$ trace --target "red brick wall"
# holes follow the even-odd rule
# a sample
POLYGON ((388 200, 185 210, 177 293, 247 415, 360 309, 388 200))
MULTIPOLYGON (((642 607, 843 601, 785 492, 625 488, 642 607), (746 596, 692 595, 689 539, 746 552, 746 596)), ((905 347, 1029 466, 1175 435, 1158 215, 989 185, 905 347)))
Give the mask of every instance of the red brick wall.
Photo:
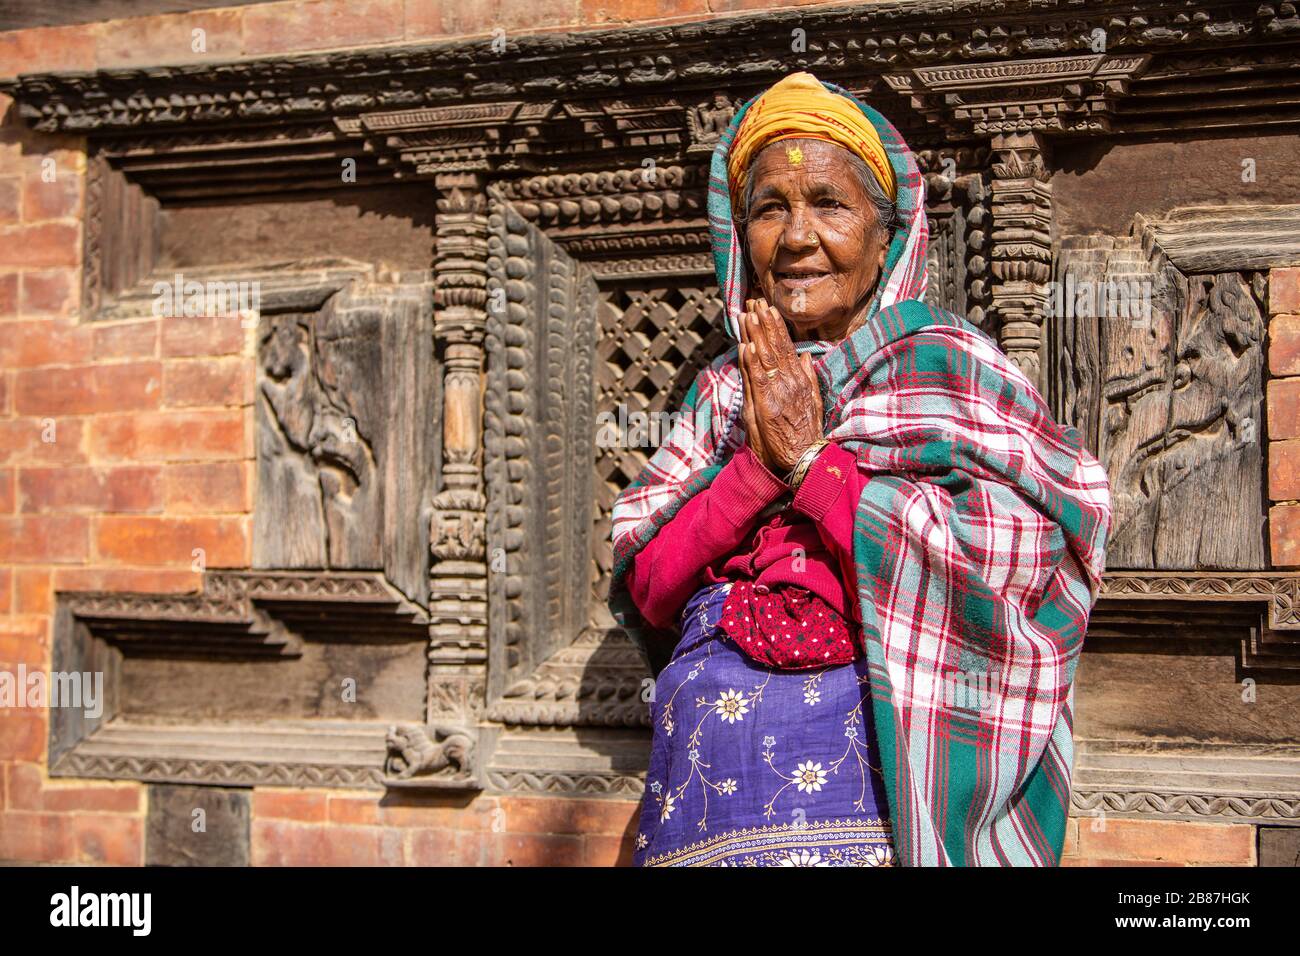
POLYGON ((1253 825, 1119 819, 1112 817, 1071 817, 1067 823, 1067 836, 1061 863, 1066 866, 1257 866, 1257 830, 1253 825))
MULTIPOLYGON (((191 551, 203 547, 208 568, 241 566, 249 560, 252 487, 253 335, 234 318, 153 318, 88 325, 79 322, 81 211, 85 159, 80 140, 34 135, 20 126, 8 101, 0 96, 0 623, 0 669, 48 667, 53 594, 56 589, 183 591, 198 587, 191 551), (41 178, 45 159, 53 159, 54 181, 41 178)), ((285 3, 0 34, 0 74, 158 64, 489 33, 495 26, 517 31, 599 26, 660 17, 694 19, 779 4, 741 0, 498 0, 482 3, 387 0, 298 0, 285 3), (192 29, 205 30, 206 53, 191 51, 192 29)), ((423 798, 402 802, 370 793, 260 789, 252 797, 251 853, 254 864, 362 864, 615 865, 629 860, 637 802, 501 796, 423 798)), ((140 864, 144 858, 145 789, 137 784, 51 780, 45 775, 47 716, 25 709, 0 709, 0 860, 140 864)), ((1255 864, 1254 827, 1072 819, 1064 861, 1072 865, 1255 864)), ((1300 337, 1300 272, 1274 273, 1269 422, 1274 555, 1300 565, 1300 535, 1290 533, 1300 493, 1292 462, 1300 432, 1300 337)))
POLYGON ((1267 387, 1268 485, 1270 502, 1270 544, 1273 563, 1279 567, 1300 567, 1300 268, 1272 269, 1269 284, 1268 364, 1270 379, 1267 387))
POLYGON ((489 36, 498 28, 510 33, 580 30, 712 19, 748 11, 809 6, 830 7, 838 3, 759 0, 470 0, 293 0, 218 10, 135 18, 98 23, 0 33, 0 76, 52 70, 78 70, 228 60, 240 57, 418 42, 456 37, 489 36), (203 49, 196 52, 193 32, 203 30, 203 49))
POLYGON ((639 805, 629 801, 494 796, 429 798, 393 806, 380 804, 381 796, 337 791, 259 790, 254 795, 250 858, 254 865, 507 865, 596 866, 626 865, 631 859, 631 837, 639 805))
MULTIPOLYGON (((237 318, 154 318, 89 325, 80 321, 81 220, 85 154, 78 140, 34 135, 18 124, 11 101, 0 99, 0 669, 48 668, 54 591, 88 589, 170 591, 195 589, 194 548, 203 549, 206 567, 235 567, 249 563, 252 479, 251 339, 237 318)), ((0 708, 0 859, 139 864, 143 859, 144 789, 136 784, 50 782, 45 775, 46 713, 23 708, 0 708)))

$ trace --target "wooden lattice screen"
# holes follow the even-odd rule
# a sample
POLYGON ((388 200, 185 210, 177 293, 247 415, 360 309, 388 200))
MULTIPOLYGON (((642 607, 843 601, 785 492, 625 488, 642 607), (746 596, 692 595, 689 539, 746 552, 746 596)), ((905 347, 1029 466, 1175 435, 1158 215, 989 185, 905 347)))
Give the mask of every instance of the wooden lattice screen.
MULTIPOLYGON (((699 370, 725 349, 727 340, 721 324, 722 305, 714 285, 692 284, 692 279, 683 279, 681 284, 645 283, 606 286, 601 293, 595 378, 597 415, 608 413, 617 418, 623 405, 629 414, 671 412, 677 410, 699 370)), ((603 442, 595 449, 596 489, 595 514, 596 532, 593 539, 593 598, 597 612, 604 604, 613 557, 610 542, 610 514, 617 494, 636 477, 655 447, 646 443, 639 447, 603 442)))

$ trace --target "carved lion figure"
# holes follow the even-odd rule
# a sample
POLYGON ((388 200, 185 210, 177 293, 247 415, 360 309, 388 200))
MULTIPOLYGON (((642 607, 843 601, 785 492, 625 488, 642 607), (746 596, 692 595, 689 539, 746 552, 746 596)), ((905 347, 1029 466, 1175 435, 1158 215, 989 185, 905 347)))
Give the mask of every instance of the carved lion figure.
POLYGON ((451 776, 468 775, 471 771, 471 757, 474 744, 472 738, 461 729, 437 725, 426 726, 414 725, 392 725, 386 737, 389 753, 385 768, 387 775, 400 779, 438 774, 451 766, 451 776))

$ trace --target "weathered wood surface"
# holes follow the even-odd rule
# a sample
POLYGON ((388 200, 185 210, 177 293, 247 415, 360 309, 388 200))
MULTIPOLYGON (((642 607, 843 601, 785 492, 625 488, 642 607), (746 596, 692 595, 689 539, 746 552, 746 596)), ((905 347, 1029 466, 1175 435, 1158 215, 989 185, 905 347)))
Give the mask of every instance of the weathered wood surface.
POLYGON ((1269 269, 1277 266, 1300 264, 1300 204, 1287 205, 1217 206, 1176 208, 1162 218, 1145 223, 1149 235, 1148 244, 1154 242, 1174 266, 1184 273, 1219 273, 1269 269))
POLYGON ((554 652, 571 644, 585 627, 589 616, 594 433, 592 364, 595 344, 597 289, 590 272, 516 212, 508 202, 494 196, 490 209, 487 351, 488 371, 485 416, 485 475, 488 489, 487 550, 489 565, 489 661, 487 690, 489 703, 519 681, 530 679, 538 666, 554 652))
POLYGON ((258 491, 254 519, 254 566, 264 568, 341 569, 382 569, 403 593, 422 603, 427 601, 429 511, 437 463, 436 412, 431 310, 421 287, 373 286, 357 283, 329 299, 318 312, 264 315, 259 333, 257 421, 258 491))
POLYGON ((1150 330, 1119 320, 1106 324, 1103 349, 1105 373, 1100 450, 1112 480, 1113 528, 1107 551, 1110 567, 1258 569, 1264 567, 1261 418, 1264 319, 1248 285, 1238 274, 1188 276, 1183 308, 1166 319, 1153 310, 1150 330))
POLYGON ((1238 273, 1183 275, 1166 260, 1147 261, 1136 241, 1088 237, 1063 240, 1054 276, 1060 292, 1051 322, 1056 364, 1052 398, 1061 419, 1078 427, 1111 476, 1113 515, 1106 560, 1109 568, 1196 569, 1259 569, 1265 567, 1262 428, 1264 318, 1251 284, 1238 273))
POLYGON ((262 662, 205 660, 178 660, 126 657, 122 663, 119 705, 130 720, 175 720, 216 721, 291 718, 331 718, 347 720, 408 720, 421 717, 424 709, 424 642, 416 640, 399 643, 344 643, 304 642, 300 659, 262 662))

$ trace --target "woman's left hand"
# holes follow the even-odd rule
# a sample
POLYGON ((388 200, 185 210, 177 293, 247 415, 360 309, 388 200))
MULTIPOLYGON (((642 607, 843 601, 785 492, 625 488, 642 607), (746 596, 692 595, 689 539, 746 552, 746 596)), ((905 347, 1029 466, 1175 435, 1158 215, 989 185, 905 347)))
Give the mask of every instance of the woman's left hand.
POLYGON ((769 469, 782 478, 791 470, 808 447, 823 437, 823 403, 810 355, 798 355, 781 315, 763 299, 747 300, 747 309, 740 321, 740 368, 743 380, 746 426, 751 447, 769 469))

